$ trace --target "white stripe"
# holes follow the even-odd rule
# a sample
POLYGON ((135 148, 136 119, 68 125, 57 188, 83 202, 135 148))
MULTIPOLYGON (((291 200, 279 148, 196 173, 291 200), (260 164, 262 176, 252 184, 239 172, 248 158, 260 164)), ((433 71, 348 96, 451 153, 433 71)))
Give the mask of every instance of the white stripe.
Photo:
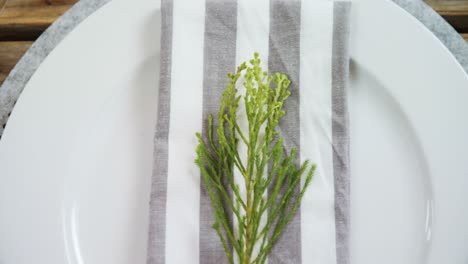
POLYGON ((269 0, 259 0, 255 1, 249 0, 238 0, 238 16, 237 39, 237 49, 236 62, 239 64, 252 58, 254 52, 259 52, 260 55, 263 62, 261 66, 266 70, 268 65, 269 35, 269 0))
POLYGON ((173 27, 171 107, 169 142, 168 180, 167 195, 166 264, 198 263, 199 257, 199 217, 200 173, 194 162, 196 143, 195 132, 201 132, 202 126, 203 65, 203 53, 205 6, 205 0, 174 0, 173 13, 173 27))
MULTIPOLYGON (((238 15, 236 59, 236 65, 240 65, 244 61, 248 61, 253 58, 254 52, 258 52, 262 61, 261 65, 264 70, 268 69, 269 31, 269 0, 258 0, 254 1, 250 0, 238 0, 238 15)), ((241 128, 246 134, 248 130, 248 123, 245 117, 244 103, 241 99, 239 110, 238 121, 241 128)), ((241 188, 243 193, 245 192, 243 179, 238 170, 234 170, 235 180, 241 188)), ((245 161, 247 156, 247 149, 245 145, 241 143, 239 146, 239 152, 242 160, 245 161)), ((245 89, 241 84, 238 87, 240 93, 245 95, 245 89)), ((237 222, 234 217, 234 226, 237 227, 237 222)), ((242 84, 243 80, 239 80, 239 83, 242 84)))
POLYGON ((301 96, 300 100, 301 146, 301 161, 308 159, 317 164, 317 170, 309 190, 305 194, 301 205, 302 241, 302 263, 336 264, 335 226, 334 207, 334 185, 331 142, 332 138, 331 109, 332 70, 331 66, 333 22, 333 2, 325 1, 302 1, 301 21, 301 43, 300 82, 301 96))

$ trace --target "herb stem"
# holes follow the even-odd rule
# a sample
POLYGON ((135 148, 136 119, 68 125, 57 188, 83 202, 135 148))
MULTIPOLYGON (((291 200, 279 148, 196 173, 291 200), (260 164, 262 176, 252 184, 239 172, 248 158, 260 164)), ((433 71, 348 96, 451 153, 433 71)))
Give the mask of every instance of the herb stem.
POLYGON ((214 208, 214 222, 213 227, 226 253, 229 263, 234 264, 237 257, 240 264, 265 264, 268 255, 297 210, 314 174, 315 166, 306 161, 301 166, 296 165, 296 148, 292 149, 286 154, 282 138, 278 136, 276 128, 284 114, 283 106, 290 93, 288 89, 290 82, 286 75, 278 73, 271 76, 260 67, 259 55, 255 53, 254 58, 238 67, 236 72, 228 74, 229 81, 223 94, 216 121, 210 114, 207 118, 208 130, 206 138, 197 132, 198 143, 196 163, 200 170, 204 184, 214 208), (248 125, 244 133, 238 121, 239 106, 244 108, 248 125), (245 86, 245 95, 238 95, 237 85, 245 86), (239 171, 240 181, 236 181, 235 171, 239 171), (238 225, 231 224, 231 214, 238 225), (244 81, 242 84, 237 83, 242 76, 244 81), (240 148, 241 143, 246 148, 240 148), (242 101, 243 105, 238 104, 242 101))

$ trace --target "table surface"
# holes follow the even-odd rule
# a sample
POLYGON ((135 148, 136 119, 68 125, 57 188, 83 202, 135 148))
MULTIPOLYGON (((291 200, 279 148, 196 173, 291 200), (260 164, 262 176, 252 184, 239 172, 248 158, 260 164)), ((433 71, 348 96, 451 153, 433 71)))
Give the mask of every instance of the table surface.
MULTIPOLYGON (((0 84, 2 83, 16 63, 32 44, 35 39, 52 23, 79 0, 7 0, 2 10, 0 7, 0 84)), ((441 15, 468 41, 468 0, 424 0, 441 15)))

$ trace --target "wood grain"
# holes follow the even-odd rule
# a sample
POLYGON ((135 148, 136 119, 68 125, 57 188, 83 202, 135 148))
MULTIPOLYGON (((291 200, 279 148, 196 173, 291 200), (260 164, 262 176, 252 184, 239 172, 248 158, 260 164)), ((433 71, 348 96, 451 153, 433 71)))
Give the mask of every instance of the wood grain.
POLYGON ((4 41, 0 43, 0 85, 8 75, 11 70, 17 62, 23 55, 32 44, 34 42, 28 41, 4 41))
POLYGON ((0 41, 34 40, 52 23, 72 6, 77 0, 9 0, 4 8, 0 13, 0 41))
POLYGON ((467 43, 468 43, 468 33, 463 33, 465 34, 461 34, 463 38, 464 38, 467 43))
POLYGON ((444 19, 454 27, 455 29, 456 30, 461 33, 467 33, 468 31, 468 16, 444 16, 444 19))
POLYGON ((467 16, 468 14, 468 0, 426 0, 426 4, 427 3, 436 11, 441 15, 444 16, 467 16))
POLYGON ((468 0, 426 0, 426 4, 427 3, 436 11, 441 15, 458 31, 462 33, 468 33, 468 0))
POLYGON ((21 7, 42 6, 61 5, 71 5, 77 2, 77 0, 8 0, 6 6, 7 7, 21 7))

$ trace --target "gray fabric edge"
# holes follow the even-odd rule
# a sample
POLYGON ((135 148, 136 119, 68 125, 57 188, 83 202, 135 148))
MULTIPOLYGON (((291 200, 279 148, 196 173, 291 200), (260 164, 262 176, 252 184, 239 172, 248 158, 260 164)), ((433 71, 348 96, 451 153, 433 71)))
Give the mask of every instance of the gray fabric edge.
POLYGON ((464 69, 467 74, 468 72, 468 44, 454 28, 448 23, 434 10, 431 7, 421 0, 391 0, 396 4, 418 20, 435 35, 454 56, 464 69))
POLYGON ((347 96, 347 91, 349 76, 349 56, 350 14, 351 2, 334 2, 333 23, 332 66, 332 142, 334 186, 335 190, 334 195, 335 219, 336 251, 336 264, 346 264, 350 263, 349 246, 350 212, 350 155, 349 146, 350 142, 349 133, 349 120, 347 96))
POLYGON ((159 90, 157 115, 158 117, 155 129, 153 151, 153 163, 149 212, 148 240, 147 251, 147 264, 164 264, 166 261, 166 216, 167 196, 169 141, 171 100, 172 56, 173 24, 173 0, 161 0, 161 32, 160 41, 161 45, 160 60, 160 69, 159 90))
POLYGON ((54 22, 33 44, 12 70, 0 88, 0 139, 8 118, 16 102, 27 83, 43 61, 58 44, 80 23, 86 18, 111 0, 81 0, 75 4, 72 8, 54 22))
MULTIPOLYGON (((217 115, 220 101, 227 81, 227 72, 235 72, 236 66, 237 26, 237 1, 218 1, 206 0, 205 11, 204 51, 203 68, 203 107, 202 133, 204 139, 208 140, 208 115, 212 114, 214 123, 218 123, 217 115)), ((199 244, 199 263, 208 264, 230 264, 229 260, 226 255, 224 248, 213 226, 214 220, 214 209, 206 187, 205 182, 201 179, 200 184, 199 244)), ((226 240, 232 251, 232 245, 227 238, 226 240)), ((227 220, 232 227, 232 217, 227 220)), ((228 185, 226 178, 223 185, 228 185)), ((227 204, 224 205, 229 208, 227 204)))

